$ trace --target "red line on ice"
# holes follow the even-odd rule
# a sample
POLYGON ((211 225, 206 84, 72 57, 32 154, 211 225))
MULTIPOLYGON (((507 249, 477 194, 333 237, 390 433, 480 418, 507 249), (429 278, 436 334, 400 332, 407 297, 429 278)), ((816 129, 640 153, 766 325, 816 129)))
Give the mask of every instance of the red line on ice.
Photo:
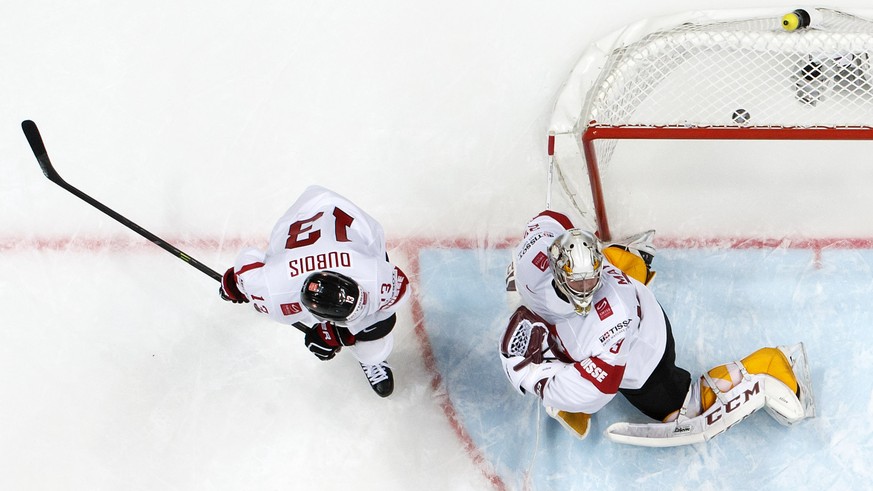
MULTIPOLYGON (((810 238, 806 239, 721 237, 703 238, 668 238, 656 238, 656 247, 664 249, 775 249, 780 248, 813 250, 818 264, 823 249, 873 249, 873 238, 810 238)), ((417 289, 413 289, 412 310, 415 335, 420 345, 424 364, 431 377, 431 388, 438 399, 445 415, 467 454, 495 489, 506 490, 506 485, 477 447, 461 422, 442 381, 425 326, 424 312, 417 289)), ((158 251, 155 245, 137 236, 116 238, 62 236, 53 238, 33 237, 12 237, 0 238, 0 251, 9 253, 36 251, 98 252, 114 251, 123 252, 158 251)), ((406 253, 409 261, 409 276, 417 280, 420 274, 419 251, 423 248, 476 249, 507 249, 514 246, 519 237, 490 239, 458 238, 401 238, 389 243, 389 248, 398 248, 406 253)), ((182 250, 190 249, 235 252, 247 245, 264 246, 263 239, 249 240, 237 237, 231 238, 195 238, 177 238, 166 241, 182 250)))

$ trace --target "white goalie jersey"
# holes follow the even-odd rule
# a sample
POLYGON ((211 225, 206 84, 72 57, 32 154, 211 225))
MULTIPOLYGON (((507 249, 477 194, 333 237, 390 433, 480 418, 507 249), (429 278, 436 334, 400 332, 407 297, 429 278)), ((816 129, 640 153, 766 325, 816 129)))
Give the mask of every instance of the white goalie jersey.
POLYGON ((281 323, 290 324, 300 323, 310 326, 319 322, 300 302, 300 293, 304 280, 313 272, 327 270, 338 272, 353 279, 359 285, 363 298, 360 306, 364 311, 349 322, 336 322, 356 334, 371 325, 389 318, 407 298, 408 279, 401 270, 388 261, 383 229, 377 221, 349 200, 323 187, 310 186, 277 222, 271 234, 269 246, 265 252, 255 248, 244 249, 237 256, 234 267, 239 288, 249 299, 256 310, 281 323))
POLYGON ((665 317, 652 292, 644 285, 604 259, 601 277, 601 286, 594 294, 592 311, 587 315, 576 314, 572 305, 560 296, 552 283, 553 276, 548 266, 548 247, 556 237, 573 225, 561 214, 549 212, 537 216, 528 224, 525 238, 516 250, 514 258, 515 285, 524 306, 518 309, 510 320, 501 347, 504 369, 512 384, 521 391, 536 393, 546 406, 565 411, 593 413, 600 409, 615 396, 619 389, 638 389, 645 383, 663 356, 667 340, 665 317))

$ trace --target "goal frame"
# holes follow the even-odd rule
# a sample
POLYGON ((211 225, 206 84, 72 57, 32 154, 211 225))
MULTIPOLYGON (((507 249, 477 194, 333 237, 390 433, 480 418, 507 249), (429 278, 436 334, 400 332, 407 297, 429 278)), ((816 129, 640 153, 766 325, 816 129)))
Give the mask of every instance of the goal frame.
POLYGON ((595 141, 601 139, 626 140, 798 140, 814 141, 839 140, 846 141, 873 140, 873 127, 866 126, 833 128, 829 127, 800 128, 794 127, 667 127, 599 126, 595 124, 588 127, 581 136, 581 144, 585 160, 598 232, 601 239, 609 242, 612 238, 600 174, 599 164, 594 145, 595 141))
MULTIPOLYGON (((601 177, 601 158, 594 143, 603 140, 767 140, 845 141, 873 140, 873 126, 868 125, 866 116, 860 125, 853 121, 846 124, 829 122, 823 125, 811 124, 798 125, 790 124, 709 123, 689 122, 683 124, 667 121, 633 121, 630 125, 592 120, 590 93, 595 91, 611 53, 652 33, 686 23, 714 23, 771 17, 777 19, 791 10, 783 8, 713 11, 698 11, 641 21, 630 25, 592 44, 579 60, 558 95, 549 131, 548 154, 550 161, 549 184, 547 204, 551 205, 552 169, 556 167, 558 176, 563 179, 562 163, 556 154, 556 140, 572 140, 580 153, 587 173, 590 196, 590 210, 581 210, 572 196, 571 201, 580 213, 593 212, 596 221, 593 225, 603 240, 612 240, 612 236, 601 177)), ((873 11, 854 11, 836 12, 858 17, 864 21, 873 19, 873 11)), ((585 183, 580 182, 573 185, 583 187, 585 183)), ((873 109, 869 119, 873 125, 873 109)), ((873 48, 868 52, 873 58, 873 48)))

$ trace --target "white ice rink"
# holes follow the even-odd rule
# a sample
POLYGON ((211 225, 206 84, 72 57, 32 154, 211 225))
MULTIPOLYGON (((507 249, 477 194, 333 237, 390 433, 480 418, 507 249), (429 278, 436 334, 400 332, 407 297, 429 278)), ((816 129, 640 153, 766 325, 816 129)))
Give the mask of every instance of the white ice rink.
MULTIPOLYGON (((640 18, 727 5, 714 0, 628 1, 341 1, 34 1, 0 3, 0 204, 0 490, 334 490, 625 489, 861 489, 873 479, 870 419, 873 413, 870 295, 873 264, 869 208, 837 205, 835 213, 852 224, 852 244, 823 251, 784 243, 735 250, 683 248, 707 213, 656 189, 688 175, 679 164, 648 180, 657 227, 675 228, 657 261, 657 293, 674 323, 679 361, 694 374, 768 344, 806 341, 819 401, 819 418, 786 430, 761 413, 706 445, 666 451, 616 446, 598 434, 609 422, 638 417, 618 398, 595 422, 595 434, 582 443, 565 437, 501 379, 495 339, 509 303, 500 290, 507 246, 546 202, 545 137, 556 93, 587 43, 640 18), (44 179, 19 126, 25 118, 37 122, 57 170, 67 181, 222 273, 243 245, 263 246, 274 222, 308 184, 318 183, 346 195, 383 223, 392 260, 411 274, 417 297, 401 315, 393 356, 397 389, 387 401, 375 397, 351 355, 321 363, 304 348, 300 333, 218 299, 216 282, 44 179)), ((830 172, 810 176, 822 202, 840 196, 849 183, 863 195, 871 174, 823 157, 830 172)), ((754 197, 741 192, 743 207, 797 206, 792 180, 769 174, 769 186, 754 197)), ((706 156, 710 182, 726 183, 737 154, 719 152, 706 156)), ((832 236, 823 218, 795 231, 814 239, 832 236)), ((820 2, 837 8, 866 7, 862 0, 820 2)), ((761 2, 741 0, 729 7, 758 7, 761 2)), ((734 215, 735 237, 748 235, 734 215)), ((751 216, 747 225, 766 235, 751 216)))

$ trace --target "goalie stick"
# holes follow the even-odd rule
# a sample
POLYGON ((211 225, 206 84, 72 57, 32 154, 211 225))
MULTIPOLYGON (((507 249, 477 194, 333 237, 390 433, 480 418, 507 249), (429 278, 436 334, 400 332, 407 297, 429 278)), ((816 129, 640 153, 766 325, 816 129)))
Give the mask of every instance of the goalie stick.
MULTIPOLYGON (((220 283, 222 279, 222 275, 208 267, 186 253, 108 207, 65 181, 54 168, 48 156, 47 151, 37 126, 32 120, 26 120, 21 123, 22 129, 43 173, 48 179, 67 191, 86 202, 163 249, 167 251, 220 283)), ((302 332, 306 332, 305 326, 299 322, 293 326, 302 332)))

